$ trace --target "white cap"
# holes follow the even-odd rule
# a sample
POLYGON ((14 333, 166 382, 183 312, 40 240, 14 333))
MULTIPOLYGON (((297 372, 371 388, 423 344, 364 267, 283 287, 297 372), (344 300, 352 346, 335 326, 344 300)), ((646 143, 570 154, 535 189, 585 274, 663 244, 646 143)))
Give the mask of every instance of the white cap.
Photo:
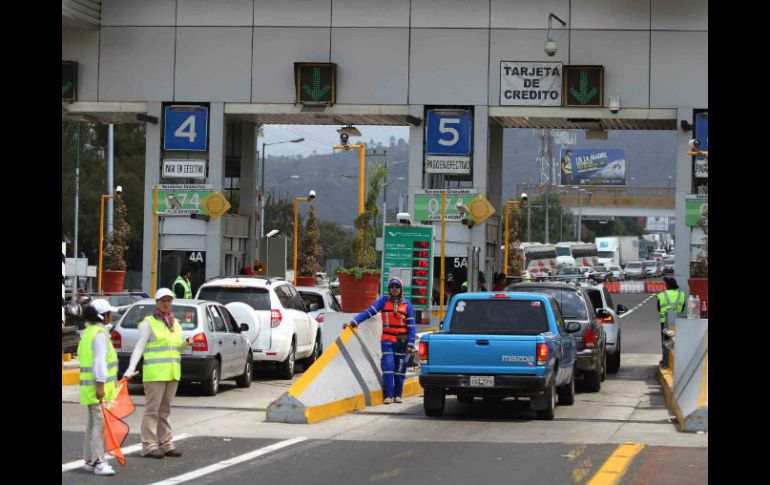
POLYGON ((174 297, 174 293, 168 288, 159 288, 156 293, 155 298, 156 301, 164 297, 169 296, 174 297))
POLYGON ((102 315, 109 312, 117 312, 119 309, 113 306, 105 299, 96 299, 91 302, 91 304, 97 312, 98 314, 102 315))

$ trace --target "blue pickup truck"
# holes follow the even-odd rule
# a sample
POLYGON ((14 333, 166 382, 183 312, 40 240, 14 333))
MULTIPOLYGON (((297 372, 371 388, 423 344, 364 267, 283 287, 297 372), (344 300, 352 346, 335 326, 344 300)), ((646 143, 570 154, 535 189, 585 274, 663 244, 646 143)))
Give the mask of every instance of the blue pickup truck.
POLYGON ((439 332, 424 335, 419 343, 418 352, 421 365, 419 381, 424 389, 424 411, 427 416, 442 416, 446 395, 456 395, 460 403, 472 403, 477 396, 493 400, 508 397, 530 397, 530 407, 540 419, 553 420, 557 396, 560 405, 574 404, 575 382, 576 342, 571 334, 580 331, 580 324, 576 322, 565 324, 555 298, 540 294, 508 292, 458 293, 450 302, 446 316, 439 332))

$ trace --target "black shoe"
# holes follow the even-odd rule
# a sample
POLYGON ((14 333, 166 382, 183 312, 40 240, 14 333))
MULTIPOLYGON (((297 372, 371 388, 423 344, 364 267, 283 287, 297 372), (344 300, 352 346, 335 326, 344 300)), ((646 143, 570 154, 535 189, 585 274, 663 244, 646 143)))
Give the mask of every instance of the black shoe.
POLYGON ((142 455, 144 457, 151 458, 160 459, 164 458, 164 453, 159 450, 154 450, 152 451, 142 455))
POLYGON ((174 457, 180 457, 182 456, 182 452, 175 449, 173 449, 166 452, 165 451, 165 456, 174 457))

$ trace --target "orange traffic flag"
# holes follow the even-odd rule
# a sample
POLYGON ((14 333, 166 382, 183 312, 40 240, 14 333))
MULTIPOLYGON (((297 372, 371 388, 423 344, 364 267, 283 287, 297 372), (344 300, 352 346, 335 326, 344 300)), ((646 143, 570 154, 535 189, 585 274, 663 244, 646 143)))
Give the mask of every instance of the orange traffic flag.
POLYGON ((120 419, 127 417, 134 412, 135 407, 130 398, 128 391, 128 382, 126 378, 124 378, 117 382, 117 389, 116 398, 112 401, 108 402, 106 406, 110 413, 120 419))
POLYGON ((131 401, 128 392, 128 380, 124 378, 117 382, 117 389, 116 398, 106 404, 102 401, 101 405, 104 418, 105 438, 106 448, 108 452, 115 456, 121 466, 125 466, 126 461, 124 455, 122 454, 121 447, 129 432, 129 427, 122 419, 134 412, 135 406, 131 401))

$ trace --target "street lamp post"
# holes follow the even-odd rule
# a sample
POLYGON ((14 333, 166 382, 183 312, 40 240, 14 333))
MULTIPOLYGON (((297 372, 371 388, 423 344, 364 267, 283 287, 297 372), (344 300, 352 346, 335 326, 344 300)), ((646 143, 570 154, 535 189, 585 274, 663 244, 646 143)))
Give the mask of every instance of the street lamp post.
POLYGON ((297 272, 298 238, 298 202, 312 202, 316 196, 315 191, 311 190, 307 197, 294 197, 294 231, 293 254, 293 270, 294 268, 293 283, 295 287, 297 284, 297 272))
POLYGON ((101 194, 100 213, 99 251, 98 284, 98 294, 102 294, 102 282, 103 260, 103 251, 104 229, 104 217, 105 199, 113 199, 113 194, 101 194))
POLYGON ((287 143, 298 143, 304 141, 304 138, 298 138, 298 139, 269 143, 262 143, 261 165, 260 188, 260 238, 264 237, 264 219, 265 201, 264 192, 265 170, 265 146, 287 143))
POLYGON ((265 276, 269 277, 269 239, 279 233, 279 230, 275 229, 269 232, 265 237, 266 237, 266 245, 265 272, 265 276))

